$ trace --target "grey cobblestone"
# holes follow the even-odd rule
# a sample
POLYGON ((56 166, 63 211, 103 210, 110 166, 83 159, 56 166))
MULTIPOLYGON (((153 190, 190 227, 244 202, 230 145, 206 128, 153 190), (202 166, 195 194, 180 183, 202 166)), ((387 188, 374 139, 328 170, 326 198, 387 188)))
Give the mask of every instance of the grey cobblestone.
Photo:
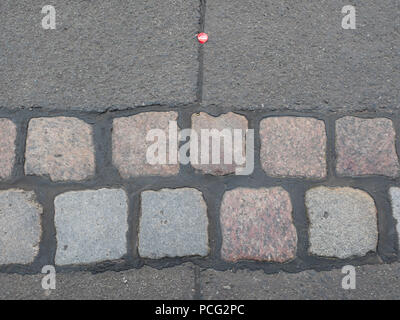
POLYGON ((123 190, 111 189, 103 189, 94 191, 89 190, 83 191, 69 192, 57 196, 55 200, 55 222, 57 233, 57 251, 55 260, 57 265, 80 264, 84 264, 117 259, 121 258, 127 251, 127 238, 128 224, 127 220, 128 212, 127 196, 123 190))
POLYGON ((397 223, 396 225, 397 235, 399 246, 400 248, 400 188, 398 187, 391 187, 389 191, 389 193, 391 200, 392 212, 395 219, 397 223))
POLYGON ((360 190, 346 187, 342 188, 338 188, 316 187, 307 191, 306 196, 306 201, 307 213, 310 223, 309 229, 310 243, 310 253, 316 255, 330 257, 346 258, 354 256, 361 256, 371 251, 375 251, 377 246, 378 237, 377 224, 377 211, 373 198, 367 193, 360 190))
POLYGON ((41 217, 43 210, 41 206, 37 201, 35 197, 35 192, 13 189, 11 190, 0 191, 0 264, 27 264, 32 262, 38 253, 40 240, 42 231, 41 226, 41 217))
POLYGON ((207 208, 201 192, 195 189, 184 188, 182 189, 163 189, 159 191, 146 191, 141 194, 141 213, 139 233, 139 253, 141 257, 146 258, 158 259, 164 257, 205 256, 209 253, 208 240, 208 227, 207 208))

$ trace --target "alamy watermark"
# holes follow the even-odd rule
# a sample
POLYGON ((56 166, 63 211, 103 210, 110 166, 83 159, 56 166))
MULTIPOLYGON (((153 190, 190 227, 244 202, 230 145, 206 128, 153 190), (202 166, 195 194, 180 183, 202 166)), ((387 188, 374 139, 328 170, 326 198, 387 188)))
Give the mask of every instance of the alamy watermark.
POLYGON ((254 129, 230 129, 226 128, 221 130, 215 129, 201 129, 199 133, 192 129, 188 129, 178 130, 178 126, 176 121, 170 121, 168 129, 168 138, 166 132, 161 129, 153 129, 148 132, 146 138, 146 142, 154 142, 147 148, 146 159, 150 165, 181 164, 186 165, 190 163, 195 164, 207 165, 212 164, 235 165, 235 175, 251 175, 254 169, 254 129), (178 148, 179 142, 185 142, 185 143, 178 148))
POLYGON ((42 279, 41 283, 43 291, 44 290, 55 290, 56 288, 56 271, 54 266, 50 265, 46 265, 42 268, 41 272, 42 274, 46 274, 42 279))
MULTIPOLYGON (((56 29, 56 10, 54 6, 50 5, 46 5, 42 8, 41 13, 46 15, 42 19, 42 28, 46 30, 52 30, 56 29)), ((341 9, 341 13, 346 15, 342 19, 341 25, 343 29, 356 29, 356 10, 354 6, 350 5, 346 5, 341 9)))
POLYGON ((355 290, 356 288, 356 271, 354 266, 350 265, 347 265, 342 268, 342 273, 347 275, 343 277, 342 282, 342 288, 345 290, 355 290))

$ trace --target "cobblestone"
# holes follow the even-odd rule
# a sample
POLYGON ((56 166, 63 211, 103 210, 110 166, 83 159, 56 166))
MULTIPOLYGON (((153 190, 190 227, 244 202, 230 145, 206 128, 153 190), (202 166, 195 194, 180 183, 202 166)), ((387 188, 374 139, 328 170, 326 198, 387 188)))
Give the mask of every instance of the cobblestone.
POLYGON ((248 121, 244 116, 233 113, 232 112, 215 117, 214 117, 202 112, 201 113, 192 115, 192 128, 198 136, 198 144, 199 148, 198 157, 199 164, 192 164, 193 168, 200 170, 203 174, 224 175, 235 173, 236 167, 245 167, 246 163, 237 163, 234 155, 235 149, 244 160, 245 156, 246 145, 245 141, 246 137, 246 129, 248 129, 248 121), (209 164, 203 164, 200 160, 203 155, 200 146, 204 143, 203 138, 206 139, 202 134, 203 130, 218 130, 221 136, 223 135, 225 131, 229 130, 230 136, 228 136, 234 147, 226 153, 231 153, 230 159, 225 160, 226 152, 224 145, 226 143, 224 139, 220 139, 220 151, 218 159, 219 164, 212 164, 212 158, 213 154, 212 150, 213 140, 209 138, 209 149, 208 154, 209 164), (241 140, 236 140, 234 137, 234 130, 240 130, 241 134, 241 140))
POLYGON ((279 187, 265 189, 267 188, 258 189, 238 188, 226 192, 223 198, 221 208, 221 224, 223 241, 221 253, 223 259, 234 262, 240 260, 253 260, 283 262, 293 259, 295 257, 297 245, 297 235, 292 218, 292 206, 289 195, 283 188, 279 187))
POLYGON ((89 190, 63 193, 55 198, 55 222, 57 233, 57 251, 55 260, 57 265, 84 264, 104 261, 118 259, 125 255, 127 250, 128 210, 127 196, 123 190, 111 189, 103 189, 94 191, 89 190))
POLYGON ((291 177, 324 178, 326 175, 326 135, 324 122, 316 119, 303 117, 270 117, 261 121, 260 126, 261 152, 260 153, 261 163, 264 170, 268 175, 275 176, 291 177))
POLYGON ((364 119, 353 117, 344 117, 336 121, 336 139, 337 165, 336 169, 339 175, 344 176, 383 175, 393 177, 399 176, 399 164, 395 146, 395 131, 391 120, 383 118, 368 119, 364 119))
POLYGON ((396 227, 398 240, 399 246, 400 248, 400 188, 398 187, 391 187, 389 191, 391 201, 393 216, 395 218, 396 222, 396 227))
POLYGON ((181 189, 163 189, 159 191, 146 191, 142 193, 141 213, 139 233, 139 252, 140 256, 146 258, 159 259, 164 257, 205 256, 209 253, 208 240, 208 227, 207 208, 201 192, 195 189, 185 188, 181 189))
MULTIPOLYGON (((178 115, 176 112, 145 112, 129 117, 118 118, 114 120, 112 141, 113 145, 113 162, 123 178, 128 178, 146 175, 154 175, 167 176, 179 174, 179 164, 176 158, 175 163, 169 164, 170 157, 173 156, 170 152, 170 146, 168 141, 169 133, 169 121, 177 121, 178 115), (150 146, 156 143, 160 143, 166 146, 165 153, 166 157, 162 159, 162 163, 155 164, 151 164, 147 158, 147 154, 150 150, 150 146), (147 142, 146 137, 150 130, 161 130, 161 133, 165 134, 165 140, 160 141, 156 138, 147 142)), ((177 158, 177 146, 172 150, 177 158)), ((157 155, 160 150, 156 150, 155 155, 157 155)))
POLYGON ((16 126, 11 120, 5 119, 0 119, 0 180, 4 180, 11 177, 16 155, 15 154, 16 126))
POLYGON ((37 118, 30 120, 29 124, 26 148, 25 174, 30 175, 49 176, 52 181, 79 181, 84 180, 94 175, 95 171, 95 159, 93 139, 91 126, 83 121, 76 118, 64 117, 57 117, 53 118, 37 118))
POLYGON ((0 191, 0 264, 25 264, 32 263, 39 251, 39 244, 42 232, 41 227, 41 217, 43 210, 41 206, 37 201, 34 192, 14 189, 10 190, 0 191))
POLYGON ((360 190, 346 187, 340 188, 317 187, 307 191, 306 198, 307 215, 310 222, 309 230, 310 244, 310 253, 316 255, 329 257, 348 258, 354 256, 362 256, 371 251, 376 251, 378 238, 377 223, 377 211, 373 198, 367 193, 360 190))

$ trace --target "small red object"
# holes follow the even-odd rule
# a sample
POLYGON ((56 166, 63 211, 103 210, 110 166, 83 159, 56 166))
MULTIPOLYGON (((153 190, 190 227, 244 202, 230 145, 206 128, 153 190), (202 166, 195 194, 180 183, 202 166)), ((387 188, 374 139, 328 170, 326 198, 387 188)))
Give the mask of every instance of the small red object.
POLYGON ((208 40, 208 35, 206 33, 202 32, 203 33, 200 33, 197 35, 198 41, 202 44, 206 43, 208 40))

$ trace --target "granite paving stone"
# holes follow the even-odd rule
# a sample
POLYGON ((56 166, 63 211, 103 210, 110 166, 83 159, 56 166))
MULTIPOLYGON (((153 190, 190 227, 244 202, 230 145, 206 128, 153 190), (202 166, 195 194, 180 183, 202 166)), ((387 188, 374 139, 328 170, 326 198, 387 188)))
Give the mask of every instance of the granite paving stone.
POLYGON ((144 258, 159 259, 164 257, 207 256, 209 251, 208 242, 208 226, 207 207, 201 192, 195 189, 189 188, 182 188, 180 189, 163 189, 159 191, 146 191, 141 194, 141 212, 139 232, 139 255, 144 258))
POLYGON ((389 190, 389 195, 391 200, 392 212, 394 219, 395 217, 396 222, 397 238, 398 236, 399 245, 400 247, 400 188, 398 187, 391 187, 389 190))
POLYGON ((57 196, 54 203, 55 209, 55 221, 57 241, 57 249, 55 261, 57 265, 85 264, 120 259, 127 253, 128 210, 128 201, 126 193, 121 189, 102 189, 98 190, 88 190, 67 192, 57 196))
POLYGON ((373 199, 367 192, 357 189, 346 187, 331 188, 329 187, 316 187, 307 191, 305 200, 309 222, 309 241, 310 243, 309 252, 314 255, 329 257, 335 257, 343 259, 355 256, 363 256, 370 252, 376 251, 378 239, 377 220, 377 210, 373 199))
POLYGON ((17 133, 15 124, 9 119, 0 118, 0 180, 5 180, 11 177, 15 161, 16 155, 15 153, 16 149, 16 135, 17 133))
POLYGON ((34 191, 26 191, 18 189, 11 189, 9 190, 0 191, 0 264, 28 264, 33 262, 39 251, 39 245, 41 238, 42 231, 41 222, 41 217, 43 209, 36 199, 34 191))
POLYGON ((178 149, 178 127, 176 122, 178 117, 178 112, 145 112, 129 117, 123 117, 114 119, 113 124, 112 146, 113 150, 113 162, 119 171, 120 175, 124 178, 130 178, 140 176, 150 175, 170 176, 179 174, 178 149), (170 136, 170 122, 176 123, 176 133, 171 127, 171 135, 175 135, 176 141, 175 148, 170 148, 169 138, 170 136), (150 137, 151 130, 155 130, 156 137, 150 137), (155 158, 156 163, 152 163, 148 155, 155 158), (160 130, 162 138, 158 136, 160 130), (161 154, 163 149, 165 153, 161 154))
POLYGON ((25 171, 26 175, 48 176, 53 181, 79 181, 87 179, 91 177, 95 174, 95 154, 93 138, 93 131, 92 126, 79 119, 70 117, 54 117, 52 118, 35 118, 30 120, 29 123, 25 155, 25 171))
POLYGON ((245 154, 246 152, 246 131, 248 128, 248 122, 246 117, 231 112, 215 117, 203 112, 192 114, 192 130, 196 131, 199 149, 198 153, 197 164, 192 162, 191 163, 194 168, 205 174, 220 175, 234 174, 237 167, 241 168, 246 166, 245 154), (219 139, 220 143, 218 162, 218 164, 213 164, 213 145, 218 138, 224 136, 225 132, 230 134, 226 135, 230 142, 231 142, 232 148, 226 151, 225 146, 229 147, 229 142, 227 143, 224 138, 219 139), (206 138, 209 144, 208 153, 208 163, 202 163, 200 158, 204 157, 201 147, 205 142, 206 138), (214 138, 207 138, 204 134, 205 130, 210 130, 210 134, 217 131, 219 133, 211 136, 214 138), (235 138, 235 132, 240 133, 239 138, 235 138), (237 151, 241 158, 239 159, 234 155, 237 151))
POLYGON ((384 175, 385 176, 395 177, 399 175, 400 168, 396 151, 395 142, 396 136, 392 121, 386 118, 381 118, 365 119, 347 116, 336 120, 336 149, 337 157, 336 170, 339 175, 346 176, 384 175))
POLYGON ((261 143, 260 158, 262 167, 267 174, 276 177, 299 177, 319 179, 326 177, 327 172, 326 157, 326 136, 325 125, 323 121, 312 118, 304 117, 269 117, 261 121, 260 126, 260 135, 261 143))
POLYGON ((285 262, 295 258, 297 246, 297 234, 296 229, 293 223, 292 212, 292 206, 289 193, 280 187, 254 189, 246 188, 238 188, 228 191, 224 194, 221 206, 220 217, 222 232, 223 243, 222 244, 221 255, 224 260, 235 262, 239 260, 257 260, 262 261, 285 262))

